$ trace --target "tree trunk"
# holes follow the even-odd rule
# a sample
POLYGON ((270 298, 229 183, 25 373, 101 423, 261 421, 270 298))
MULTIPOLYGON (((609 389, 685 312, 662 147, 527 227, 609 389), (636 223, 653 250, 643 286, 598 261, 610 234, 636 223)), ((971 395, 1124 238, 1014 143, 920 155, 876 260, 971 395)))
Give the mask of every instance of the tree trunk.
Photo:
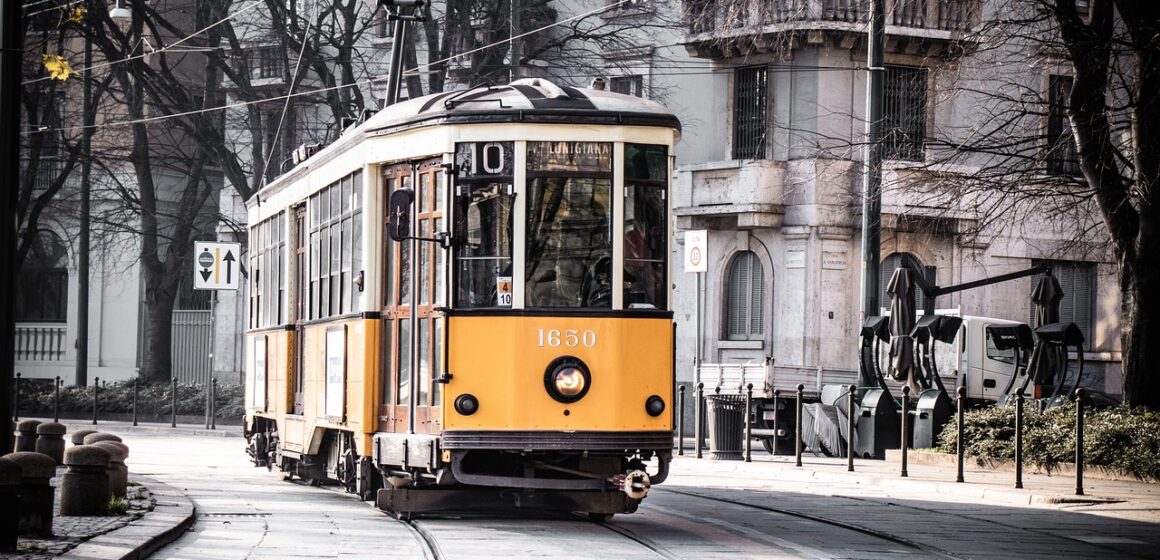
MULTIPOLYGON (((1160 362, 1160 333, 1157 329, 1157 321, 1160 316, 1160 263, 1146 251, 1140 251, 1136 262, 1121 262, 1121 296, 1123 300, 1121 317, 1122 335, 1123 397, 1126 405, 1147 407, 1152 410, 1160 410, 1160 374, 1155 370, 1160 362)), ((1154 247, 1160 240, 1153 235, 1147 235, 1142 233, 1139 244, 1154 247)), ((1146 221, 1142 226, 1144 233, 1154 228, 1146 221)))

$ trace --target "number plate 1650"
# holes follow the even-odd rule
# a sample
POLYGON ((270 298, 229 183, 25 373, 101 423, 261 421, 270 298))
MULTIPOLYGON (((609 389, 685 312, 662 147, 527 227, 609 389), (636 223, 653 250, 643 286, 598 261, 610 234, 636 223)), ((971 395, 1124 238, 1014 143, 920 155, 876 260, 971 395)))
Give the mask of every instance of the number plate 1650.
POLYGON ((592 348, 596 346, 597 342, 597 336, 594 330, 590 329, 544 329, 542 328, 538 330, 538 347, 545 347, 556 348, 560 347, 575 348, 582 346, 588 348, 592 348))

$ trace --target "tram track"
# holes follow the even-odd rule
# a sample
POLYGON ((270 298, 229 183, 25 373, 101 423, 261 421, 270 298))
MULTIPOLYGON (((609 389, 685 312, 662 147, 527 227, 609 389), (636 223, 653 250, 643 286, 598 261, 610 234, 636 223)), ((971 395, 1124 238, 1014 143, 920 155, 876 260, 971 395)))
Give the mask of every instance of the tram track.
POLYGON ((435 537, 420 521, 396 516, 397 520, 411 531, 421 546, 425 560, 445 560, 445 557, 435 537))
POLYGON ((720 503, 729 504, 802 519, 835 527, 859 533, 948 560, 968 560, 968 557, 959 556, 945 550, 871 528, 786 508, 782 508, 760 505, 732 499, 706 495, 688 491, 675 490, 671 488, 654 488, 654 490, 712 501, 720 503))

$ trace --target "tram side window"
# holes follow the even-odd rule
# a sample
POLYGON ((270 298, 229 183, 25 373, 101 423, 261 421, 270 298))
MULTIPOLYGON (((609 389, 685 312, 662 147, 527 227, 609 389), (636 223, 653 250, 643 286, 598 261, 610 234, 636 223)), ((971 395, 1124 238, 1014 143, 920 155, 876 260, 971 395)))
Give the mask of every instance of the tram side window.
POLYGON ((593 142, 528 142, 527 151, 528 185, 526 239, 525 304, 530 307, 579 308, 610 308, 612 299, 611 196, 612 170, 612 144, 593 142))
POLYGON ((253 226, 250 231, 250 280, 251 284, 250 297, 250 328, 261 328, 280 325, 285 320, 284 306, 286 283, 286 276, 283 265, 286 261, 285 224, 285 211, 278 214, 253 226))
POLYGON ((322 189, 310 198, 310 232, 309 236, 310 262, 309 318, 314 319, 331 317, 358 311, 361 305, 361 298, 354 280, 362 268, 361 249, 361 202, 362 172, 357 171, 322 189))
POLYGON ((458 143, 456 150, 456 163, 460 171, 456 183, 455 202, 456 272, 455 306, 463 308, 498 307, 512 307, 512 266, 513 166, 514 146, 512 142, 458 143))
POLYGON ((667 304, 667 201, 668 156, 666 147, 661 145, 626 144, 625 149, 624 267, 624 306, 630 309, 664 309, 667 304))

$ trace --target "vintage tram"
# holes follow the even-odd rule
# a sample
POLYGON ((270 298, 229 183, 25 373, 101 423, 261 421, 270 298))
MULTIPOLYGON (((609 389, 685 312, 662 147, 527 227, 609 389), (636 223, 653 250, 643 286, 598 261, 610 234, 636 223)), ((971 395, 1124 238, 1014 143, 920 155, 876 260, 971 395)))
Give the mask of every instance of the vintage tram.
POLYGON ((553 508, 604 516, 634 511, 650 485, 666 478, 672 448, 673 322, 670 308, 671 170, 679 120, 656 102, 600 90, 560 86, 544 79, 525 79, 507 85, 436 94, 399 103, 377 113, 264 188, 247 202, 250 233, 245 428, 253 462, 312 483, 336 482, 382 508, 406 514, 485 506, 553 508))

